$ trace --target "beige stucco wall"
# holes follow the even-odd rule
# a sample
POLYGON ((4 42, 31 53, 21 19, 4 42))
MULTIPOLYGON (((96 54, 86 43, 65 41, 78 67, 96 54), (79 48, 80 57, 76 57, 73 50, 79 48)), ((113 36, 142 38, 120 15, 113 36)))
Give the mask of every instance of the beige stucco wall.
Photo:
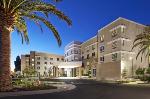
POLYGON ((97 77, 96 75, 97 80, 116 80, 120 79, 121 75, 121 66, 120 68, 121 64, 120 62, 108 62, 110 63, 99 64, 97 67, 97 77))
MULTIPOLYGON (((121 76, 119 74, 120 73, 111 72, 117 70, 115 71, 119 72, 118 71, 122 65, 117 62, 120 61, 120 63, 125 64, 125 68, 127 69, 128 77, 131 77, 131 72, 132 60, 133 62, 134 73, 138 67, 148 67, 148 60, 144 55, 141 62, 141 57, 137 57, 139 58, 136 60, 136 56, 139 50, 139 48, 134 48, 136 49, 132 50, 133 42, 136 37, 136 35, 140 34, 145 26, 129 20, 122 18, 120 18, 118 19, 104 27, 105 28, 100 29, 98 35, 98 48, 103 45, 105 47, 104 52, 100 53, 99 49, 98 52, 98 59, 97 72, 103 71, 102 72, 97 74, 97 79, 99 79, 101 77, 107 79, 117 77, 115 76, 119 77, 121 76), (115 28, 120 25, 122 25, 126 27, 124 33, 117 33, 119 34, 115 37, 112 37, 111 30, 115 28), (112 53, 117 53, 117 59, 116 61, 112 61, 112 53), (116 39, 117 44, 117 48, 113 49, 112 48, 112 41, 113 43, 116 39), (104 42, 100 42, 100 37, 103 36, 104 34, 104 42), (100 57, 103 56, 104 56, 104 62, 100 62, 100 57), (114 64, 118 64, 117 65, 115 68, 114 64), (132 57, 133 60, 129 59, 132 57), (124 44, 123 46, 123 42, 124 40, 124 44), (109 70, 110 72, 108 72, 109 70), (118 76, 116 75, 118 74, 118 76)), ((135 76, 135 73, 134 74, 135 76)))

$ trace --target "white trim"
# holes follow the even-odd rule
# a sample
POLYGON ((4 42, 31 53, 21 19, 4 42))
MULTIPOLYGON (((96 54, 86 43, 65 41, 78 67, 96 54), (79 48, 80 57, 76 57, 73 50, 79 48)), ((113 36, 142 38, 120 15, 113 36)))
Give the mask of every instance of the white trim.
POLYGON ((76 49, 81 50, 81 48, 77 47, 72 47, 72 48, 65 50, 65 54, 72 49, 78 48, 76 49))
POLYGON ((79 47, 81 47, 81 45, 77 44, 73 44, 69 46, 65 46, 65 50, 68 49, 66 50, 70 49, 70 46, 72 49, 72 45, 74 47, 73 45, 75 45, 79 47))
POLYGON ((74 55, 78 55, 82 56, 79 54, 72 54, 65 57, 66 58, 67 58, 74 55))
POLYGON ((121 27, 123 28, 127 28, 126 27, 125 25, 119 25, 115 27, 110 30, 110 32, 111 32, 121 27))
POLYGON ((98 33, 102 30, 106 28, 112 24, 118 21, 119 20, 123 19, 124 20, 128 21, 132 23, 146 27, 145 25, 132 21, 125 18, 119 17, 119 18, 108 24, 103 27, 99 30, 98 29, 98 33))
POLYGON ((73 45, 81 45, 83 43, 78 41, 77 41, 73 41, 69 43, 65 46, 65 48, 73 45), (75 42, 82 43, 80 44, 76 44, 75 42), (72 43, 72 44, 71 45, 71 43, 72 43))
POLYGON ((128 41, 132 41, 130 39, 124 38, 120 38, 107 42, 107 44, 110 44, 116 41, 123 40, 128 41))
POLYGON ((111 55, 117 53, 124 53, 131 54, 135 54, 135 52, 123 51, 114 51, 116 52, 112 52, 104 55, 105 56, 111 55))

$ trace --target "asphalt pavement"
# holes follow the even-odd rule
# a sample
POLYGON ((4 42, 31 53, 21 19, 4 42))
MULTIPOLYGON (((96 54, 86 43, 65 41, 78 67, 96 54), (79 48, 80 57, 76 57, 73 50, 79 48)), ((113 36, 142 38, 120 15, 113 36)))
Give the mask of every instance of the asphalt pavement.
POLYGON ((64 81, 69 84, 73 84, 76 85, 76 88, 72 90, 62 92, 58 92, 52 93, 43 94, 37 95, 39 94, 34 95, 18 96, 8 97, 0 98, 1 99, 150 99, 150 87, 143 87, 129 86, 117 84, 113 84, 103 83, 91 80, 70 80, 66 79, 68 80, 55 80, 58 81, 64 81))

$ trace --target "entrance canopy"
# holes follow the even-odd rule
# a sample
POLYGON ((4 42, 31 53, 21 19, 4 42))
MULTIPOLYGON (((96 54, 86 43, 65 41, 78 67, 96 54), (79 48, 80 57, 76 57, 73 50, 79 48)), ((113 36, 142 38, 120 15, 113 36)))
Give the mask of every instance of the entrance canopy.
POLYGON ((79 62, 61 62, 58 66, 58 68, 72 68, 81 67, 82 65, 82 61, 77 61, 79 62))

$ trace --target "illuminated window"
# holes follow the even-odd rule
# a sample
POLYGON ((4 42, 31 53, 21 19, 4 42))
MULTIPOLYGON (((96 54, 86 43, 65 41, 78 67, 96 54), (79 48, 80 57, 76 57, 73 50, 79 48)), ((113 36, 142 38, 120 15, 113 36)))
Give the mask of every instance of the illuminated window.
POLYGON ((34 61, 34 59, 31 60, 34 61))
POLYGON ((104 40, 104 35, 100 36, 100 42, 103 42, 104 40))
POLYGON ((112 34, 112 38, 113 37, 117 36, 117 30, 113 30, 111 34, 112 34))

